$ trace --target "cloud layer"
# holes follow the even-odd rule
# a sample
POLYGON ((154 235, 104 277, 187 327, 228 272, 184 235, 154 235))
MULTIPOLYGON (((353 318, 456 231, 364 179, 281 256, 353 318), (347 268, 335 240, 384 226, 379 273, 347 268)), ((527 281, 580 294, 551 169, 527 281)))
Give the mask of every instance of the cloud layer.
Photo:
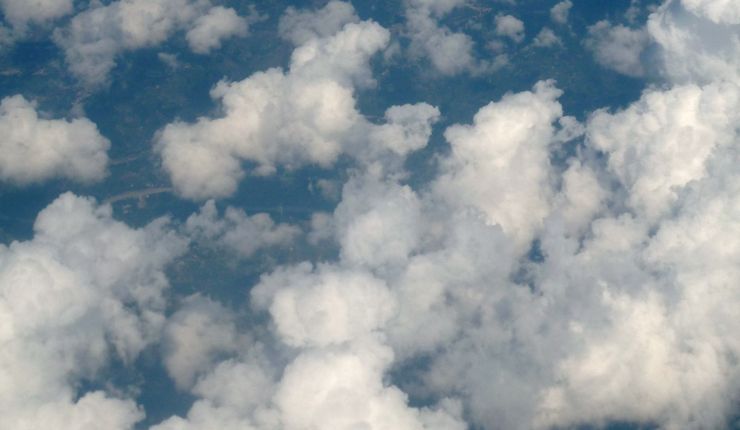
MULTIPOLYGON (((597 428, 624 423, 668 429, 733 428, 740 397, 740 343, 736 328, 740 313, 740 90, 737 71, 740 12, 733 2, 717 0, 669 0, 652 11, 643 24, 614 16, 586 27, 583 44, 603 67, 654 83, 625 105, 573 114, 560 83, 545 79, 481 104, 459 121, 427 102, 376 107, 377 116, 364 115, 362 93, 377 85, 375 72, 389 66, 379 58, 400 37, 408 58, 425 59, 440 73, 433 82, 478 73, 487 60, 475 58, 471 38, 446 27, 440 20, 465 3, 454 0, 408 0, 395 31, 360 16, 350 4, 332 0, 317 10, 288 8, 277 23, 278 35, 295 46, 287 67, 263 70, 238 81, 220 81, 210 90, 217 114, 164 125, 153 138, 154 149, 179 198, 207 202, 177 222, 163 217, 137 229, 115 219, 112 207, 65 192, 39 213, 30 239, 0 246, 0 428, 133 429, 146 416, 134 387, 105 377, 112 367, 134 368, 145 351, 159 361, 176 388, 192 400, 186 408, 151 425, 151 430, 266 430, 369 429, 420 430, 597 428), (310 166, 321 172, 323 184, 342 182, 335 207, 297 219, 270 216, 212 200, 231 197, 254 176, 276 175, 310 166), (192 250, 189 246, 212 247, 246 268, 253 257, 296 245, 311 258, 276 262, 236 293, 247 298, 242 306, 211 291, 170 292, 167 268, 192 250), (411 171, 426 160, 425 172, 411 171)), ((56 36, 85 79, 102 80, 121 51, 158 44, 180 30, 196 53, 215 49, 224 37, 246 34, 248 24, 231 9, 204 1, 166 0, 156 3, 122 0, 82 11, 56 36)), ((26 98, 14 95, 0 104, 0 157, 0 179, 23 185, 58 176, 88 182, 104 176, 108 143, 89 120, 43 120, 26 98)), ((525 40, 526 24, 514 16, 497 10, 489 15, 496 36, 510 39, 510 47, 525 40)), ((565 0, 548 9, 554 29, 576 26, 574 4, 565 0)))

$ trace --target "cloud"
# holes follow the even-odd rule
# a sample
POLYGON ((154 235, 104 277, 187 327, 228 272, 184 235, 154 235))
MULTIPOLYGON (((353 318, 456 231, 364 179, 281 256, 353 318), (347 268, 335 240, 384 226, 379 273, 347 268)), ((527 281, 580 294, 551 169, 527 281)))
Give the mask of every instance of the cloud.
POLYGON ((305 12, 290 11, 285 19, 301 24, 283 35, 298 41, 306 40, 294 50, 289 70, 272 69, 257 73, 240 82, 221 82, 212 89, 211 96, 221 102, 223 114, 220 118, 202 118, 191 124, 176 122, 165 126, 157 136, 157 147, 175 188, 180 195, 194 199, 228 196, 234 192, 245 173, 245 162, 251 162, 250 174, 273 175, 278 167, 295 169, 308 164, 329 167, 343 154, 349 154, 365 162, 394 154, 402 155, 425 144, 433 122, 438 118, 438 110, 426 104, 392 107, 386 112, 387 123, 378 125, 369 123, 355 108, 354 88, 374 85, 369 63, 371 57, 388 45, 390 36, 388 31, 376 23, 369 21, 343 23, 345 19, 326 18, 338 13, 351 17, 333 2, 312 16, 305 12), (316 23, 328 20, 344 26, 335 34, 320 38, 315 31, 316 23), (406 137, 419 136, 414 140, 406 137))
POLYGON ((38 0, 33 2, 29 2, 25 0, 0 0, 0 10, 3 14, 6 21, 13 27, 16 32, 25 32, 29 24, 43 24, 71 13, 73 10, 73 0, 38 0))
POLYGON ((465 3, 458 0, 407 0, 405 10, 407 31, 411 40, 409 49, 412 56, 428 58, 436 70, 443 75, 451 76, 466 72, 475 74, 484 72, 492 66, 475 58, 473 39, 464 33, 454 32, 447 27, 440 25, 439 20, 455 8, 465 3))
POLYGON ((692 83, 705 84, 720 80, 740 82, 740 59, 740 31, 737 26, 738 20, 735 6, 731 3, 724 3, 720 1, 667 1, 649 17, 646 28, 651 37, 660 48, 656 55, 662 74, 669 80, 676 83, 692 83))
POLYGON ((0 422, 3 428, 31 429, 61 426, 65 428, 129 429, 144 416, 133 401, 102 390, 79 391, 79 383, 96 380, 96 374, 114 358, 130 365, 143 348, 157 340, 164 321, 164 292, 168 286, 163 270, 166 265, 184 251, 184 242, 168 231, 166 220, 159 219, 138 231, 112 219, 110 206, 97 206, 94 201, 68 193, 62 195, 39 214, 34 225, 34 239, 0 247, 0 340, 3 352, 0 358, 0 404, 4 410, 0 422))
POLYGON ((100 134, 95 124, 85 118, 78 118, 70 120, 40 118, 35 105, 20 95, 3 98, 0 104, 0 133, 3 137, 0 141, 0 180, 23 186, 55 178, 64 178, 83 183, 91 183, 103 179, 107 173, 109 141, 100 134))
POLYGON ((538 34, 533 41, 533 45, 537 47, 550 47, 556 45, 561 45, 562 43, 561 39, 555 34, 553 30, 547 27, 543 27, 543 28, 538 34))
POLYGON ((233 36, 245 36, 247 31, 247 22, 244 18, 238 17, 233 9, 219 6, 211 7, 209 0, 164 0, 153 2, 142 0, 119 0, 105 5, 94 5, 73 17, 68 25, 55 31, 54 40, 64 51, 69 70, 88 86, 95 87, 105 83, 109 72, 115 67, 117 56, 126 51, 156 46, 162 43, 178 31, 186 31, 187 41, 194 52, 205 53, 220 46, 222 39, 233 36))
POLYGON ((235 252, 242 258, 247 258, 264 248, 286 246, 292 243, 301 233, 298 227, 286 224, 276 224, 267 214, 263 213, 247 216, 244 211, 231 207, 226 208, 224 215, 220 218, 214 201, 210 200, 201 207, 200 211, 190 216, 185 223, 185 232, 197 241, 208 244, 227 248, 235 252))
POLYGON ((589 27, 589 38, 585 41, 586 47, 592 51, 600 64, 629 76, 639 77, 656 75, 672 83, 681 84, 695 83, 702 85, 721 80, 739 82, 740 34, 736 8, 732 2, 705 0, 668 0, 654 10, 642 28, 632 28, 606 21, 600 21, 589 27))
POLYGON ((169 374, 180 389, 189 389, 193 387, 198 378, 203 372, 212 370, 221 359, 239 351, 242 345, 248 345, 248 340, 238 333, 234 315, 220 304, 204 297, 196 295, 186 298, 179 308, 167 321, 164 331, 162 347, 164 364, 169 374))
POLYGON ((472 125, 455 125, 445 130, 445 136, 452 148, 450 157, 442 161, 443 171, 435 182, 435 191, 451 204, 469 206, 480 210, 490 223, 499 225, 523 247, 528 245, 549 210, 552 193, 550 182, 548 147, 555 134, 554 122, 562 116, 562 108, 556 100, 562 93, 552 82, 540 82, 535 86, 534 91, 507 95, 500 102, 493 102, 479 110, 475 116, 472 125))
POLYGON ((646 91, 642 98, 623 111, 612 114, 602 110, 593 114, 588 123, 588 139, 593 146, 607 154, 609 167, 628 190, 629 195, 628 202, 637 212, 651 220, 667 214, 678 197, 683 187, 706 176, 706 162, 714 151, 719 147, 733 144, 736 137, 732 125, 740 119, 737 114, 740 95, 735 85, 712 85, 704 87, 690 85, 676 87, 667 91, 646 91))
POLYGON ((279 21, 279 34, 284 38, 291 41, 294 45, 299 46, 313 39, 329 37, 337 33, 348 23, 358 23, 360 20, 351 4, 343 1, 331 0, 320 10, 302 10, 289 7, 281 17, 279 21))
POLYGON ((524 23, 516 17, 509 15, 496 15, 495 22, 496 27, 495 30, 497 35, 510 38, 513 42, 520 43, 524 38, 524 32, 525 30, 524 23))
POLYGON ((620 25, 613 25, 609 21, 603 20, 587 28, 589 35, 585 42, 585 46, 592 51, 597 62, 603 66, 632 77, 642 77, 645 72, 641 57, 649 42, 648 34, 642 29, 633 29, 620 25))
MULTIPOLYGON (((136 230, 112 219, 110 207, 66 193, 38 215, 33 239, 0 247, 0 401, 0 427, 35 429, 55 426, 130 429, 144 414, 124 390, 79 388, 105 385, 98 375, 113 360, 127 366, 146 348, 155 347, 175 385, 194 399, 188 411, 153 426, 154 430, 269 429, 536 429, 610 426, 616 421, 663 428, 730 428, 740 397, 740 343, 736 332, 740 295, 740 164, 739 93, 733 68, 733 5, 721 2, 669 1, 654 11, 643 29, 604 23, 591 27, 592 50, 608 54, 606 65, 664 81, 645 89, 639 98, 618 109, 603 108, 587 114, 583 124, 565 113, 558 84, 548 80, 482 105, 471 119, 446 125, 442 134, 449 147, 429 148, 433 161, 420 179, 405 170, 409 155, 425 147, 442 112, 426 103, 391 106, 373 122, 359 113, 357 90, 374 86, 371 59, 390 45, 390 32, 371 21, 362 21, 348 4, 335 1, 316 11, 289 9, 279 24, 281 36, 296 45, 289 68, 260 71, 240 82, 221 82, 211 91, 222 115, 166 125, 155 138, 164 166, 181 196, 196 199, 230 195, 247 174, 267 175, 308 165, 344 167, 316 185, 334 194, 344 180, 334 211, 312 214, 305 246, 317 246, 313 260, 279 264, 243 290, 250 302, 243 309, 199 295, 175 298, 167 307, 165 267, 185 250, 187 241, 230 249, 246 259, 260 251, 286 245, 304 233, 263 214, 253 215, 208 201, 174 232, 165 219, 136 230), (699 61, 670 70, 663 68, 687 59, 699 61), (712 28, 730 41, 711 39, 712 28)), ((435 21, 460 3, 452 1, 411 2, 435 21)))
POLYGON ((199 17, 194 21, 193 26, 186 34, 186 38, 191 49, 195 52, 201 54, 207 54, 213 49, 219 48, 223 39, 236 36, 246 37, 248 29, 248 24, 247 20, 237 15, 234 9, 218 6, 210 9, 207 14, 199 17))
POLYGON ((682 6, 695 15, 705 17, 716 23, 723 24, 736 24, 740 23, 740 7, 737 3, 730 0, 681 0, 682 6))
POLYGON ((560 24, 567 24, 569 17, 570 9, 572 8, 573 4, 571 0, 565 0, 560 2, 553 6, 550 10, 550 17, 553 22, 560 24))

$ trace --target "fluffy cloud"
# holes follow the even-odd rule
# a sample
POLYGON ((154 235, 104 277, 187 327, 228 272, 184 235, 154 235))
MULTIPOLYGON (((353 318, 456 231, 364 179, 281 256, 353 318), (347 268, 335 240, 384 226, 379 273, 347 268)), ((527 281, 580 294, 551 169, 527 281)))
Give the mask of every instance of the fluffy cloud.
POLYGON ((440 25, 439 20, 455 8, 465 3, 459 0, 407 0, 406 9, 407 30, 411 39, 410 52, 412 56, 428 58, 436 70, 442 74, 450 76, 465 72, 472 73, 482 73, 491 66, 475 58, 473 41, 469 36, 462 33, 451 31, 448 27, 440 25))
POLYGON ((34 227, 35 234, 32 240, 0 246, 0 342, 2 346, 0 380, 0 407, 3 411, 0 422, 3 428, 32 429, 60 426, 65 428, 128 429, 144 415, 133 402, 102 391, 79 392, 77 386, 83 381, 95 381, 96 374, 114 356, 129 365, 143 348, 157 339, 164 322, 164 291, 168 285, 163 272, 164 266, 183 251, 184 242, 167 231, 165 220, 159 220, 142 229, 134 230, 112 219, 110 206, 97 206, 93 201, 67 193, 61 196, 39 214, 34 227))
POLYGON ((589 36, 585 43, 586 47, 592 51, 598 63, 605 67, 613 69, 626 75, 636 77, 643 76, 645 72, 641 57, 649 42, 648 34, 642 29, 633 29, 620 25, 613 25, 608 21, 604 20, 596 23, 588 28, 589 36))
POLYGON ((348 23, 356 23, 360 20, 351 4, 343 1, 331 0, 324 7, 316 11, 308 10, 302 10, 289 7, 280 19, 279 24, 279 34, 284 38, 291 41, 294 45, 299 46, 313 39, 331 36, 338 32, 348 23))
MULTIPOLYGON (((184 298, 165 313, 163 268, 185 245, 160 220, 138 231, 112 220, 109 207, 66 194, 39 215, 34 239, 0 248, 0 340, 7 345, 0 356, 0 397, 2 427, 48 428, 47 421, 72 427, 130 428, 143 414, 134 402, 105 391, 76 392, 80 381, 91 381, 113 355, 126 364, 159 338, 165 367, 177 386, 195 398, 187 413, 164 420, 155 430, 268 429, 536 429, 610 426, 614 421, 671 429, 730 428, 740 397, 740 344, 735 329, 740 307, 740 194, 738 108, 740 100, 731 52, 713 49, 735 42, 713 41, 707 34, 734 35, 732 5, 724 1, 670 1, 655 11, 646 29, 633 30, 607 24, 591 28, 594 50, 618 40, 616 53, 639 32, 637 47, 653 42, 656 64, 643 64, 653 51, 611 64, 646 73, 684 58, 700 62, 664 72, 668 81, 645 90, 640 98, 618 110, 600 109, 588 115, 584 125, 564 114, 555 82, 542 80, 529 91, 508 94, 481 107, 469 123, 450 124, 443 134, 450 147, 437 153, 427 180, 410 180, 404 169, 408 155, 426 146, 441 111, 425 103, 390 107, 375 124, 356 110, 355 88, 373 85, 369 58, 389 45, 389 32, 374 23, 360 20, 348 4, 335 1, 315 12, 290 9, 279 24, 281 36, 297 45, 289 69, 260 72, 241 82, 217 84, 212 95, 222 102, 223 116, 167 125, 156 138, 164 164, 181 194, 196 199, 232 193, 243 176, 312 164, 327 166, 348 155, 340 201, 332 212, 313 214, 308 242, 337 251, 329 259, 278 266, 250 287, 248 308, 236 309, 198 295, 184 298)), ((211 200, 185 222, 181 230, 197 241, 229 247, 247 258, 262 248, 285 245, 300 234, 296 228, 228 207, 221 215, 211 200)), ((436 19, 458 6, 459 1, 408 2, 436 19)))
POLYGON ((208 0, 163 0, 155 2, 144 0, 120 0, 104 5, 94 5, 74 17, 66 28, 57 29, 54 36, 55 41, 64 51, 68 66, 71 72, 90 86, 100 85, 106 81, 108 73, 116 65, 116 58, 121 52, 159 45, 177 31, 187 31, 187 40, 192 50, 199 53, 205 53, 219 46, 222 39, 237 35, 246 35, 247 23, 245 19, 237 16, 234 10, 217 6, 212 8, 208 0))
POLYGON ((561 106, 555 99, 562 94, 551 82, 540 82, 535 87, 534 91, 507 95, 500 102, 493 102, 479 110, 474 119, 473 125, 456 125, 446 129, 445 136, 452 146, 451 156, 443 162, 443 172, 435 183, 436 192, 452 205, 466 205, 480 210, 490 223, 499 225, 523 247, 528 245, 549 210, 552 193, 550 174, 548 145, 554 140, 555 128, 553 124, 562 116, 561 106))
POLYGON ((537 47, 548 47, 563 44, 559 37, 555 34, 553 30, 545 26, 537 35, 533 41, 533 45, 537 47))
POLYGON ((668 1, 649 17, 647 29, 651 37, 660 48, 656 54, 662 74, 672 81, 679 83, 695 83, 704 84, 721 79, 740 83, 740 62, 740 31, 737 26, 738 20, 737 7, 733 2, 711 1, 707 0, 697 1, 668 1))
POLYGON ((286 224, 277 224, 265 213, 248 216, 244 211, 231 207, 226 208, 224 216, 220 219, 214 201, 210 200, 203 205, 198 213, 191 215, 186 221, 185 230, 189 236, 200 242, 228 248, 235 252, 243 258, 247 258, 263 248, 285 246, 289 244, 299 236, 300 228, 286 224))
POLYGON ((234 9, 218 6, 210 9, 207 14, 199 17, 193 22, 193 27, 186 33, 186 38, 192 50, 197 53, 205 54, 221 46, 221 41, 230 37, 237 36, 243 37, 247 35, 248 27, 247 20, 237 15, 234 9))
POLYGON ((191 296, 186 299, 179 308, 167 321, 162 344, 165 368, 180 389, 192 388, 198 377, 202 373, 213 369, 215 364, 220 358, 239 351, 247 342, 243 335, 238 334, 233 314, 227 309, 218 303, 200 296, 191 296))
POLYGON ((211 92, 212 97, 221 101, 224 114, 221 118, 202 118, 192 124, 178 122, 167 125, 158 135, 157 144, 165 169, 169 174, 178 193, 185 197, 197 199, 228 196, 234 192, 245 173, 243 163, 247 161, 253 163, 252 173, 259 175, 274 174, 278 167, 293 169, 310 163, 328 168, 344 152, 365 161, 392 153, 402 155, 425 144, 433 122, 440 115, 436 109, 426 104, 391 107, 386 114, 387 124, 375 125, 367 121, 355 108, 354 87, 373 85, 369 62, 372 56, 387 45, 390 37, 388 31, 372 21, 355 22, 352 14, 336 3, 330 3, 314 15, 305 12, 290 12, 284 19, 296 26, 282 25, 284 36, 300 44, 293 53, 289 70, 272 69, 257 73, 240 82, 221 82, 211 92), (318 24, 326 21, 341 27, 337 33, 323 37, 316 28, 326 31, 326 27, 318 24), (405 139, 415 135, 418 139, 405 139))
POLYGON ((41 24, 66 15, 72 12, 73 8, 73 0, 38 0, 31 2, 24 0, 0 0, 0 8, 6 21, 12 25, 16 31, 25 31, 29 23, 41 24))
POLYGON ((740 7, 737 3, 730 0, 681 0, 681 3, 686 9, 699 16, 703 16, 716 23, 725 24, 736 24, 740 23, 740 7))
POLYGON ((573 4, 571 0, 565 0, 560 2, 553 6, 550 10, 550 16, 553 22, 560 24, 565 24, 568 22, 570 10, 572 8, 573 4))
POLYGON ((495 19, 495 30, 497 35, 510 38, 513 41, 517 43, 521 42, 524 38, 524 32, 525 30, 524 23, 516 17, 509 15, 497 15, 495 19))
POLYGON ((628 190, 629 196, 628 202, 639 213, 652 220, 668 212, 683 187, 693 181, 701 179, 707 174, 705 165, 711 154, 719 147, 734 143, 736 138, 733 126, 739 119, 737 114, 740 100, 737 86, 728 84, 699 87, 693 85, 676 87, 668 91, 647 91, 642 98, 624 111, 613 114, 598 110, 590 120, 588 126, 588 138, 594 147, 607 153, 609 157, 609 167, 628 190))
POLYGON ((108 162, 107 151, 111 143, 100 134, 95 124, 85 118, 69 120, 40 119, 34 103, 30 102, 20 95, 4 98, 0 104, 0 147, 0 180, 22 185, 36 183, 53 178, 65 178, 84 183, 90 183, 100 180, 106 175, 108 162))

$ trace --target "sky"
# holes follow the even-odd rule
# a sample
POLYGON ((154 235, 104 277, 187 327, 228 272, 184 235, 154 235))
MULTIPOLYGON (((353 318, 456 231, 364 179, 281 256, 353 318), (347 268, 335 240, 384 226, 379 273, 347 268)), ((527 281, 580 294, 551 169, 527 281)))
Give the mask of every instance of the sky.
POLYGON ((740 429, 740 54, 740 2, 736 0, 380 0, 376 1, 94 0, 0 0, 0 428, 18 430, 355 430, 740 429))

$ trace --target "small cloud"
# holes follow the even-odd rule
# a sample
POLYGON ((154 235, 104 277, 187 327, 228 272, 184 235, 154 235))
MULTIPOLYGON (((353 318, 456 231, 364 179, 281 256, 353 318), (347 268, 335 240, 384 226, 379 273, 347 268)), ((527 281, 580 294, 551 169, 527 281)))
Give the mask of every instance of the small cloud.
POLYGON ((525 30, 524 23, 516 17, 509 15, 498 15, 495 19, 496 30, 495 30, 497 35, 510 38, 513 42, 520 43, 524 38, 524 32, 525 30))
POLYGON ((571 0, 565 0, 560 2, 553 6, 550 10, 550 14, 551 20, 555 23, 563 25, 567 24, 569 18, 569 14, 573 4, 571 0))
POLYGON ((0 150, 0 180, 22 185, 37 183, 54 178, 64 178, 83 183, 91 183, 103 179, 107 173, 109 141, 99 133, 97 126, 86 118, 78 118, 70 120, 40 118, 34 103, 26 100, 21 94, 4 98, 0 104, 0 150))
POLYGON ((553 30, 545 26, 538 34, 533 41, 533 45, 537 47, 550 47, 556 45, 562 45, 561 39, 555 34, 553 30))
POLYGON ((649 42, 648 33, 643 29, 633 29, 620 25, 614 25, 603 19, 588 28, 588 36, 584 43, 586 47, 593 53, 597 62, 603 66, 632 77, 642 77, 645 73, 641 58, 642 54, 649 42))

